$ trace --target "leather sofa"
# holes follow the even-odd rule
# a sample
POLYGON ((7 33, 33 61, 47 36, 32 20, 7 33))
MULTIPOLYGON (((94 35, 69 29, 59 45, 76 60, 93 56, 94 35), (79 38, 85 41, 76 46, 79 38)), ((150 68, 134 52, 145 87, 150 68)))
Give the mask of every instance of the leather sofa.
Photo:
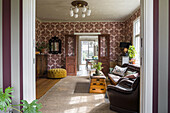
MULTIPOLYGON (((108 78, 110 79, 110 83, 113 85, 117 85, 123 78, 124 80, 124 77, 117 75, 116 75, 112 73, 113 68, 110 68, 110 73, 109 71, 108 78)), ((132 71, 137 72, 140 76, 140 67, 134 66, 136 65, 129 64, 125 64, 121 67, 128 67, 127 70, 128 71, 132 71)))
MULTIPOLYGON (((120 113, 138 113, 139 111, 139 101, 140 97, 139 96, 140 92, 139 94, 140 88, 140 76, 136 77, 138 78, 131 80, 133 79, 124 78, 118 81, 117 85, 108 85, 107 88, 107 92, 110 103, 110 109, 120 113)), ((129 70, 135 70, 139 72, 140 74, 140 68, 137 68, 133 67, 133 68, 130 66, 129 70)))

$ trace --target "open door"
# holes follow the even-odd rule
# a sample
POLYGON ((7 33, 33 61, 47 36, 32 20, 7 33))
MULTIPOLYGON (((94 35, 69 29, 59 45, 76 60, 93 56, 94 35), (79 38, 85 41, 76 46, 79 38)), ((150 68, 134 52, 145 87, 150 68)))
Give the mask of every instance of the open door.
POLYGON ((110 35, 106 34, 104 35, 99 35, 99 41, 98 39, 99 43, 99 62, 102 62, 103 65, 101 66, 104 67, 103 70, 102 70, 106 77, 107 76, 108 76, 110 65, 110 35))
POLYGON ((66 52, 65 50, 66 60, 66 65, 67 75, 70 76, 76 76, 77 74, 77 52, 76 47, 77 49, 76 44, 76 36, 74 35, 66 35, 65 38, 65 44, 66 52))

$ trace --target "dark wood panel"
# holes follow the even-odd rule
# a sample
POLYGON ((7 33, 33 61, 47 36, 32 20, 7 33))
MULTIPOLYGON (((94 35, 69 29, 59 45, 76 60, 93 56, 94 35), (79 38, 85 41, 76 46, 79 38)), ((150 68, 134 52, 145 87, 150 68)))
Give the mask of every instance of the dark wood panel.
POLYGON ((110 35, 106 34, 102 34, 104 35, 99 35, 99 41, 98 39, 99 43, 99 62, 102 62, 103 66, 102 64, 103 68, 104 66, 103 70, 102 70, 105 75, 106 76, 107 76, 109 72, 110 62, 110 35), (105 37, 106 41, 105 39, 105 42, 102 43, 106 43, 107 49, 104 55, 101 56, 101 51, 102 53, 101 46, 102 46, 101 39, 103 37, 105 37))
POLYGON ((42 77, 47 77, 47 73, 48 63, 47 59, 48 55, 36 55, 36 76, 37 78, 42 77))
POLYGON ((66 35, 65 38, 65 43, 66 53, 65 51, 66 59, 66 65, 67 75, 70 76, 76 76, 77 74, 77 49, 76 40, 76 36, 74 35, 66 35), (69 47, 69 42, 68 38, 72 38, 73 43, 72 48, 73 49, 72 52, 73 52, 70 56, 68 53, 70 52, 67 50, 71 49, 69 47))

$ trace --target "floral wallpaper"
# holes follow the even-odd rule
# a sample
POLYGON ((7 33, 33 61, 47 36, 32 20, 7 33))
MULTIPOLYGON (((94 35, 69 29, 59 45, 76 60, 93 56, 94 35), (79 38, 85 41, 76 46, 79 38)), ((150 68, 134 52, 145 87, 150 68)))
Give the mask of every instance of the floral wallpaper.
POLYGON ((130 18, 125 21, 126 29, 126 39, 127 41, 131 41, 132 42, 133 37, 132 39, 133 35, 133 21, 137 19, 139 16, 140 18, 140 9, 136 11, 130 18))
POLYGON ((50 39, 55 36, 59 37, 62 41, 62 53, 60 54, 49 54, 47 49, 46 51, 46 54, 48 54, 48 69, 56 68, 61 67, 65 67, 65 34, 73 34, 74 32, 81 33, 85 33, 99 32, 103 34, 110 34, 110 60, 113 61, 117 61, 119 56, 121 55, 121 51, 119 45, 121 41, 132 41, 133 31, 133 20, 139 16, 140 14, 140 10, 139 10, 133 14, 127 21, 123 22, 41 22, 38 20, 36 20, 36 43, 40 44, 43 42, 45 42, 45 44, 48 44, 49 39, 50 39))

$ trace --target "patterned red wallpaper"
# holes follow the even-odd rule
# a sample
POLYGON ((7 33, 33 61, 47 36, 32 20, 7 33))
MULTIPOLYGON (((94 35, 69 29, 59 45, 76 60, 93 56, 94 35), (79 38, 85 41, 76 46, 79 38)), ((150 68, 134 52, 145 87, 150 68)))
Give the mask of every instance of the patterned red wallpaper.
POLYGON ((136 11, 130 18, 125 21, 126 29, 126 40, 128 41, 132 41, 133 33, 133 21, 137 19, 139 16, 140 18, 140 9, 136 11))
POLYGON ((55 55, 51 54, 48 53, 48 50, 45 52, 49 55, 48 60, 48 69, 61 67, 65 66, 65 38, 64 34, 73 34, 74 32, 83 33, 99 32, 103 34, 110 34, 110 60, 113 61, 117 61, 119 56, 121 55, 119 44, 122 41, 131 41, 131 37, 133 36, 133 20, 137 15, 138 17, 138 11, 131 17, 125 22, 41 22, 38 20, 36 20, 36 43, 42 44, 40 43, 45 42, 47 45, 49 40, 50 39, 55 36, 59 37, 62 41, 62 53, 60 54, 55 55))

